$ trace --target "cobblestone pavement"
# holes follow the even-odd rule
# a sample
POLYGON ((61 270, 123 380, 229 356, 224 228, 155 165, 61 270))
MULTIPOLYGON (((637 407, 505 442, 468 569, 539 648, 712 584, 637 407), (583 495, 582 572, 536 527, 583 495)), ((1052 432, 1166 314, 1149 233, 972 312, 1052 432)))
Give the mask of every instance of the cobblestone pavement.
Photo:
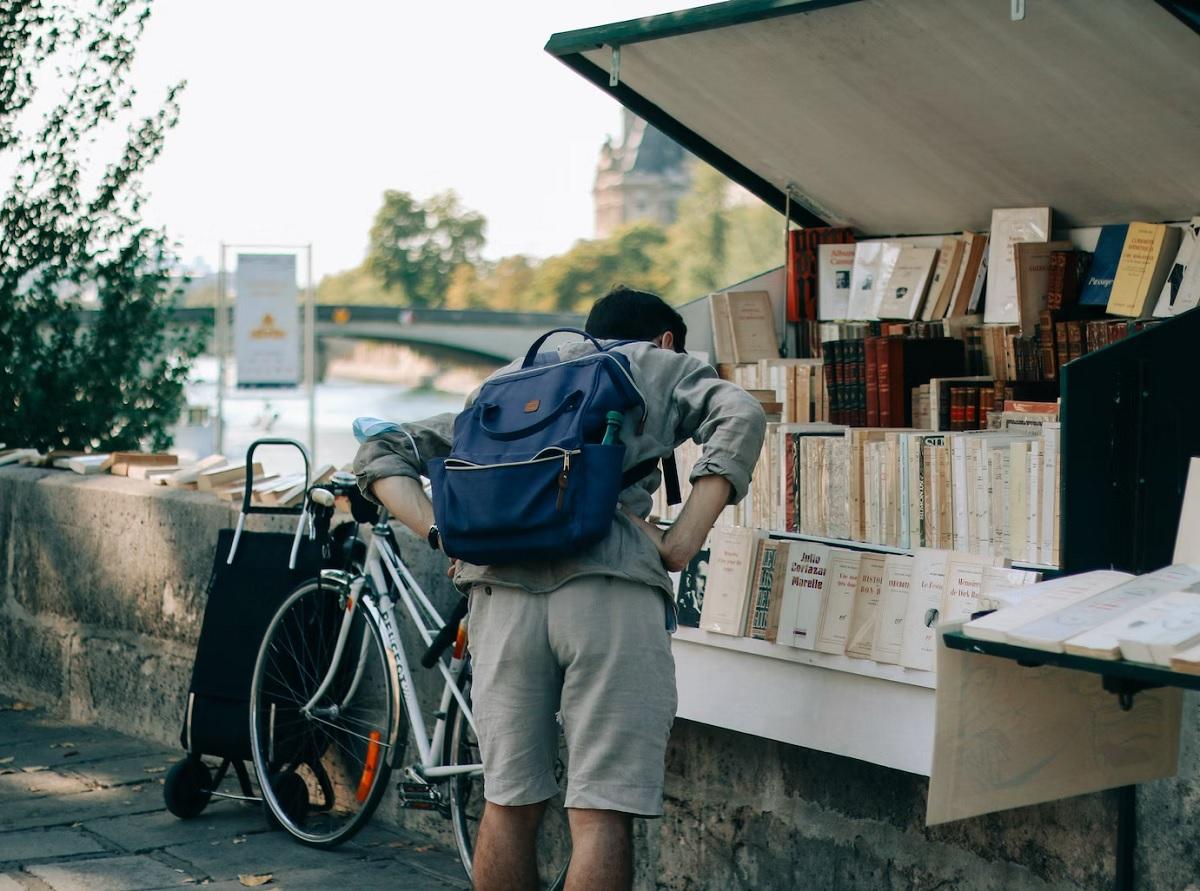
MULTIPOLYGON (((272 889, 437 889, 469 888, 455 853, 430 845, 420 837, 401 834, 374 823, 336 851, 319 851, 299 845, 281 831, 269 831, 260 804, 216 800, 198 817, 184 822, 166 812, 161 792, 165 772, 183 753, 99 728, 65 723, 0 696, 0 891, 146 891, 196 885, 214 889, 240 889, 250 886, 272 889)), ((236 792, 236 779, 225 786, 236 792)))

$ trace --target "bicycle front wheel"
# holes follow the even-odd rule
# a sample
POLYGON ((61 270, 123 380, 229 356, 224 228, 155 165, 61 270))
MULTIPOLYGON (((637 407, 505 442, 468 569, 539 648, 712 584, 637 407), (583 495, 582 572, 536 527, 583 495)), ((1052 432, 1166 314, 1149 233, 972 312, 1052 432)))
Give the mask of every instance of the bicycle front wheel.
POLYGON ((343 588, 313 581, 301 585, 283 603, 269 625, 258 654, 251 689, 251 730, 253 759, 265 805, 271 818, 304 844, 330 848, 350 838, 369 820, 387 787, 395 747, 402 741, 393 656, 385 646, 372 605, 363 599, 351 606, 343 588), (346 615, 351 617, 339 654, 338 641, 346 615))
MULTIPOLYGON (((564 886, 571 853, 569 826, 565 806, 565 788, 567 761, 567 747, 560 727, 559 744, 554 770, 560 791, 548 804, 539 832, 537 847, 538 870, 541 885, 552 891, 560 891, 564 886)), ((476 839, 485 806, 482 774, 469 773, 450 777, 448 788, 451 821, 458 851, 468 878, 473 879, 472 864, 476 839)), ((481 755, 477 734, 456 701, 452 700, 448 715, 449 732, 445 741, 444 764, 457 765, 481 764, 481 755)), ((459 686, 469 706, 471 687, 471 672, 469 661, 459 678, 459 686)))

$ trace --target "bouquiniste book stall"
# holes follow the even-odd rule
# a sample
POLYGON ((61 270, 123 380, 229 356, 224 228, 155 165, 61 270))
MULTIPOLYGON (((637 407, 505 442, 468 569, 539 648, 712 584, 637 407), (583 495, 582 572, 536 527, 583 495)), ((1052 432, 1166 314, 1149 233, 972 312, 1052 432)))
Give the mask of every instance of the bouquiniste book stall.
MULTIPOLYGON (((742 0, 552 36, 546 50, 789 219, 785 266, 684 307, 690 347, 706 351, 725 375, 754 391, 774 419, 750 501, 714 533, 705 561, 684 573, 680 612, 701 627, 681 627, 674 642, 682 717, 931 776, 930 823, 1171 775, 1178 757, 1180 670, 1141 671, 1120 659, 1119 637, 1087 670, 1049 655, 1019 663, 958 631, 981 611, 1068 597, 1098 596, 1171 564, 1189 457, 1200 452, 1200 416, 1188 408, 1200 316, 1200 166, 1194 162, 1200 135, 1200 17, 1188 3, 1148 0, 1088 4, 1056 0, 987 4, 966 0, 742 0), (1056 764, 1029 783, 1004 775, 1003 761, 1029 764, 1038 743, 1015 721, 972 764, 991 763, 977 789, 962 786, 963 715, 973 700, 1020 711, 1022 685, 1088 723, 1100 740, 1085 770, 1056 764), (995 676, 1002 664, 1015 672, 1000 690, 971 687, 973 675, 995 676), (1140 750, 1103 748, 1124 734, 1155 740, 1140 750), (764 314, 783 349, 762 352, 764 314)), ((1188 610, 1186 566, 1161 585, 1134 581, 1178 610, 1188 610)), ((1121 809, 1118 883, 1130 885, 1131 793, 1121 809)))

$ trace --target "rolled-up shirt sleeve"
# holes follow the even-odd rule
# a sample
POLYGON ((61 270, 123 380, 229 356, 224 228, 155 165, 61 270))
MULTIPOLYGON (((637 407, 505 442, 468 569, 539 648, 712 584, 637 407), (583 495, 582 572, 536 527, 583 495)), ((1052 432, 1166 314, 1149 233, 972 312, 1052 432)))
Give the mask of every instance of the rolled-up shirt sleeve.
POLYGON ((710 365, 693 357, 681 357, 686 359, 671 391, 673 406, 677 413, 676 432, 677 442, 690 438, 702 446, 701 456, 689 474, 692 482, 704 476, 715 475, 725 478, 732 487, 730 503, 735 504, 747 495, 754 468, 760 455, 766 428, 765 414, 758 400, 737 385, 721 379, 710 365))
POLYGON ((428 475, 428 462, 432 459, 445 457, 450 453, 455 413, 448 412, 420 421, 400 425, 405 432, 392 431, 370 438, 360 445, 352 465, 359 489, 366 498, 378 502, 370 490, 376 480, 386 477, 405 477, 417 479, 428 475))

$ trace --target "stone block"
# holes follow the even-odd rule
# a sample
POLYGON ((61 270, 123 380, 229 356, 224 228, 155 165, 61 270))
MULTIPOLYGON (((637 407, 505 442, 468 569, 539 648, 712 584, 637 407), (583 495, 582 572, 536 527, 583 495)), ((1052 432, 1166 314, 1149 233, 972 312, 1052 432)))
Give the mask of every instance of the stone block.
POLYGON ((105 848, 94 839, 79 830, 63 828, 36 829, 0 834, 0 862, 35 861, 75 855, 104 852, 105 848))
POLYGON ((0 611, 0 674, 5 692, 30 699, 42 704, 57 706, 64 701, 66 694, 66 676, 69 638, 66 632, 51 625, 29 620, 0 611))
POLYGON ((148 639, 135 642, 126 639, 97 636, 80 637, 72 649, 70 663, 71 681, 70 714, 73 719, 110 728, 168 745, 178 745, 178 734, 182 724, 193 659, 191 653, 148 639))
POLYGON ((40 879, 56 891, 142 891, 179 886, 192 877, 179 869, 170 867, 148 856, 117 856, 73 861, 65 863, 26 866, 26 871, 40 879))

